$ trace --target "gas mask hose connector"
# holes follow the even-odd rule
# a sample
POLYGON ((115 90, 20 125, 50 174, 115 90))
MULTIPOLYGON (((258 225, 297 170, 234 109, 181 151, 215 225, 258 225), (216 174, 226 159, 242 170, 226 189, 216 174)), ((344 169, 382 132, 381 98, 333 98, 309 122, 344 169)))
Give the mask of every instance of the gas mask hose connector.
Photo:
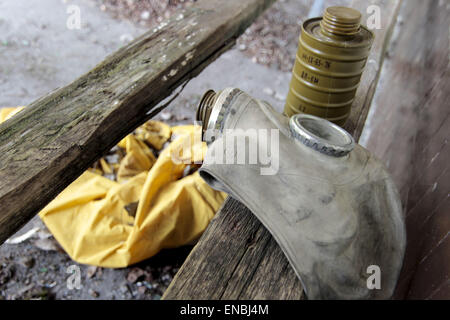
POLYGON ((201 99, 197 109, 196 116, 196 120, 198 121, 202 121, 203 123, 207 122, 216 98, 216 92, 212 90, 208 90, 203 96, 201 99))
POLYGON ((202 123, 202 140, 203 138, 204 132, 206 131, 210 115, 215 102, 217 96, 216 92, 212 90, 208 90, 202 97, 198 106, 196 114, 196 121, 198 121, 202 123))

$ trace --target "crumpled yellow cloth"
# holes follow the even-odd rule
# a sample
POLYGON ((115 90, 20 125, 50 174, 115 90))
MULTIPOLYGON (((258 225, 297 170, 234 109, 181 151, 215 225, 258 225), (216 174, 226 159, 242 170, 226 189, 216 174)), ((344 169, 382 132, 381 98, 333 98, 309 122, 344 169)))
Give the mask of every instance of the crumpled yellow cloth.
POLYGON ((1 123, 7 120, 23 109, 25 107, 21 106, 23 107, 13 107, 1 108, 0 111, 0 123, 1 123))
MULTIPOLYGON (((102 158, 99 168, 87 170, 41 211, 39 215, 56 239, 72 259, 80 263, 115 268, 131 265, 154 255, 164 248, 172 248, 190 243, 200 236, 226 197, 227 194, 211 189, 196 172, 186 175, 186 171, 191 167, 198 167, 197 163, 203 159, 206 147, 193 133, 200 128, 190 125, 171 128, 162 122, 149 121, 117 144, 127 152, 115 169, 102 158), (159 151, 172 136, 172 141, 156 158, 149 146, 159 151), (113 181, 101 175, 111 173, 117 171, 117 181, 113 181)), ((18 109, 0 109, 0 122, 6 120, 7 116, 18 109)))

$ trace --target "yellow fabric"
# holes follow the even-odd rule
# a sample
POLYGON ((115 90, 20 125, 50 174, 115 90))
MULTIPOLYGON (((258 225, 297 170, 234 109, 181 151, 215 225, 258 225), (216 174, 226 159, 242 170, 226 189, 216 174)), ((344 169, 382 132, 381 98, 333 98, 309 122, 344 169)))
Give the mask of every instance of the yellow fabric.
MULTIPOLYGON (((153 256, 163 248, 170 248, 188 244, 200 236, 226 197, 224 193, 213 190, 200 177, 197 171, 190 175, 184 176, 188 166, 199 166, 188 162, 201 162, 206 147, 204 143, 195 140, 194 132, 199 127, 189 126, 169 127, 164 123, 150 121, 122 140, 118 145, 126 150, 126 155, 115 168, 101 158, 99 168, 87 170, 41 211, 39 215, 57 240, 73 260, 81 263, 113 268, 124 267, 153 256), (156 149, 161 148, 171 138, 177 137, 156 158, 146 143, 150 144, 156 149), (116 168, 118 182, 110 180, 100 174, 114 172, 116 168)), ((0 113, 1 121, 14 111, 2 109, 0 113)))
POLYGON ((136 130, 136 136, 143 141, 145 141, 157 150, 161 150, 164 144, 171 136, 171 131, 170 127, 166 124, 162 122, 156 121, 148 121, 136 130))
POLYGON ((156 159, 149 147, 142 141, 134 137, 134 135, 128 135, 123 141, 122 143, 125 147, 127 154, 121 162, 119 166, 117 179, 120 183, 144 171, 148 171, 152 167, 156 160, 156 159))
POLYGON ((8 108, 4 108, 0 109, 0 123, 7 120, 23 109, 25 107, 10 107, 8 108))

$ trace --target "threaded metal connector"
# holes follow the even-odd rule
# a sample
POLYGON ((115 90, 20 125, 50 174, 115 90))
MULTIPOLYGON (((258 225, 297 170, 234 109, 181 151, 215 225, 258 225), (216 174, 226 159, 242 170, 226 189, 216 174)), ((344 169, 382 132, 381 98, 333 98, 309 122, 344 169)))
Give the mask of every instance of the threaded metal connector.
POLYGON ((209 118, 217 96, 217 93, 213 90, 208 90, 202 97, 197 108, 196 115, 196 121, 200 121, 202 124, 202 138, 203 140, 204 132, 206 131, 209 120, 209 118))
POLYGON ((347 36, 354 35, 358 33, 360 29, 360 24, 361 16, 360 12, 354 9, 345 7, 333 6, 335 7, 329 7, 325 10, 322 21, 320 23, 322 33, 343 36, 347 36))

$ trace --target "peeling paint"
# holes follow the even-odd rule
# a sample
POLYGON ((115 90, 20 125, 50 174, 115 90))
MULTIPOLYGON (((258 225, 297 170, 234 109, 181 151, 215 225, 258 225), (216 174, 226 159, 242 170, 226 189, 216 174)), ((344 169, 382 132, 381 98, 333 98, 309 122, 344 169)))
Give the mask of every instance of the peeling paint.
POLYGON ((169 74, 170 77, 172 77, 176 75, 178 71, 177 69, 172 69, 169 74))
POLYGON ((163 56, 159 57, 157 61, 158 63, 162 63, 166 61, 166 55, 164 54, 163 56))
POLYGON ((167 21, 163 21, 162 23, 157 26, 154 30, 156 29, 159 30, 163 29, 164 27, 168 25, 168 22, 167 21))
POLYGON ((20 135, 20 137, 23 137, 24 136, 32 130, 30 129, 27 130, 20 135))
POLYGON ((186 61, 187 61, 191 60, 194 56, 194 54, 195 50, 193 50, 189 52, 184 56, 186 57, 186 61))

